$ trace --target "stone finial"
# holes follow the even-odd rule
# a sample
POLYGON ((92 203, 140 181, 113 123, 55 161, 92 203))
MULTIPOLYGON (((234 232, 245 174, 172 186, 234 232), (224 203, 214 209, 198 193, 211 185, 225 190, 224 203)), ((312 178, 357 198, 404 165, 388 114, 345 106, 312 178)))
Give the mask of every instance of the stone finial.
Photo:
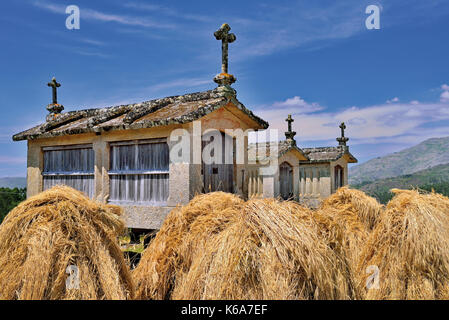
POLYGON ((288 123, 288 130, 289 131, 285 132, 286 140, 291 143, 293 144, 297 144, 296 143, 294 139, 295 134, 296 136, 296 132, 292 131, 292 122, 294 122, 294 120, 291 115, 290 113, 285 121, 288 123))
POLYGON ((61 84, 56 81, 55 77, 53 77, 51 81, 47 85, 52 88, 52 103, 48 105, 47 105, 46 109, 51 113, 47 116, 47 121, 53 120, 56 116, 57 114, 61 113, 64 108, 62 105, 58 104, 57 99, 57 88, 61 86, 61 84))
POLYGON ((234 42, 236 38, 235 34, 229 32, 231 29, 229 25, 225 23, 214 33, 215 38, 222 41, 222 64, 221 73, 214 77, 214 81, 221 87, 228 87, 230 90, 230 85, 236 81, 236 78, 232 75, 228 73, 228 44, 234 42))
POLYGON ((342 122, 339 127, 341 130, 341 137, 340 137, 336 139, 339 143, 340 146, 346 146, 346 142, 350 139, 346 137, 345 138, 344 132, 346 128, 346 126, 344 122, 342 122))

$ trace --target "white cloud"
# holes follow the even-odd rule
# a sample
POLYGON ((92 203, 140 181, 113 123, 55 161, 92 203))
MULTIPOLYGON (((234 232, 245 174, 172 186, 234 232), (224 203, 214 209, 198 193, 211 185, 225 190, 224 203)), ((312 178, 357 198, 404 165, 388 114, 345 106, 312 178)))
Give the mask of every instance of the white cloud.
POLYGON ((421 111, 420 111, 416 109, 411 109, 405 113, 405 116, 408 117, 418 117, 422 115, 421 111))
POLYGON ((449 91, 445 91, 441 94, 440 99, 442 102, 446 102, 449 101, 449 91))
POLYGON ((71 52, 86 56, 90 56, 104 58, 108 58, 112 57, 110 55, 99 52, 90 51, 88 50, 84 50, 72 49, 71 52))
POLYGON ((136 9, 142 11, 157 12, 157 13, 182 19, 195 21, 198 22, 210 22, 215 20, 210 16, 200 15, 194 14, 190 14, 186 12, 181 12, 177 10, 159 5, 151 4, 145 4, 132 2, 128 2, 123 4, 124 7, 129 8, 136 9))
POLYGON ((398 97, 395 97, 390 100, 385 101, 388 103, 395 103, 400 101, 398 97))
MULTIPOLYGON (((256 2, 248 5, 248 9, 244 17, 240 16, 231 11, 227 12, 216 11, 208 14, 200 14, 152 3, 142 3, 135 1, 121 2, 119 10, 135 11, 131 14, 113 14, 82 7, 81 12, 81 18, 105 22, 111 22, 130 27, 158 28, 167 30, 171 29, 183 34, 210 40, 210 28, 219 21, 227 21, 238 33, 239 42, 234 45, 238 49, 232 58, 237 60, 255 56, 267 55, 291 48, 301 47, 307 50, 321 48, 331 45, 334 40, 345 39, 355 36, 366 31, 363 23, 366 16, 364 10, 367 4, 356 0, 336 1, 323 7, 312 2, 299 1, 286 4, 272 4, 256 2), (186 20, 190 20, 189 26, 185 24, 186 20)), ((405 20, 416 20, 416 15, 430 17, 430 13, 437 11, 431 1, 424 2, 416 0, 409 6, 415 10, 411 12, 405 11, 394 19, 388 19, 386 25, 404 23, 405 20)), ((60 14, 65 14, 65 6, 49 0, 32 0, 34 5, 48 11, 60 14)), ((395 4, 388 4, 385 11, 394 12, 390 9, 395 4)), ((444 14, 439 9, 438 14, 444 14)))
POLYGON ((297 141, 332 141, 341 134, 338 125, 344 121, 347 125, 347 135, 351 140, 351 144, 374 144, 382 142, 398 142, 403 143, 420 141, 427 138, 438 136, 449 135, 449 101, 445 102, 423 103, 413 101, 409 103, 382 104, 363 107, 350 107, 337 112, 331 112, 325 109, 312 113, 305 113, 293 112, 288 103, 281 106, 277 102, 271 105, 258 108, 255 113, 270 123, 270 128, 280 130, 280 138, 283 138, 283 133, 287 126, 285 120, 287 114, 292 113, 295 120, 292 127, 297 133, 297 141), (447 121, 443 126, 440 121, 447 121))
POLYGON ((441 87, 441 88, 443 91, 440 96, 440 101, 443 102, 449 102, 449 85, 445 84, 444 83, 441 87))
POLYGON ((318 111, 323 109, 324 108, 317 103, 309 103, 305 101, 305 100, 298 96, 294 96, 294 97, 286 99, 285 101, 279 102, 275 102, 272 106, 276 108, 282 108, 287 109, 293 113, 303 114, 304 113, 310 113, 318 111))
POLYGON ((102 46, 106 45, 105 42, 100 41, 92 39, 84 38, 85 39, 80 39, 81 43, 82 42, 96 46, 102 46))
POLYGON ((440 96, 440 101, 443 102, 449 102, 449 85, 445 84, 444 84, 442 85, 441 86, 441 90, 443 90, 443 91, 440 96))
MULTIPOLYGON (((87 8, 82 7, 84 8, 80 8, 80 15, 82 19, 86 19, 99 21, 104 22, 113 22, 124 25, 152 28, 173 29, 177 28, 175 24, 164 23, 145 17, 132 16, 116 14, 110 14, 87 8)), ((65 12, 66 6, 37 0, 33 2, 33 5, 51 12, 61 14, 66 14, 65 12)))
POLYGON ((253 9, 255 14, 246 19, 243 26, 238 19, 229 19, 239 30, 239 38, 243 40, 236 58, 245 58, 251 56, 260 56, 267 55, 290 48, 311 46, 320 48, 324 40, 327 46, 333 40, 349 38, 364 30, 362 22, 364 17, 361 13, 363 5, 354 2, 350 3, 340 1, 327 5, 325 9, 314 5, 306 5, 302 2, 290 3, 285 6, 278 4, 266 4, 253 9))

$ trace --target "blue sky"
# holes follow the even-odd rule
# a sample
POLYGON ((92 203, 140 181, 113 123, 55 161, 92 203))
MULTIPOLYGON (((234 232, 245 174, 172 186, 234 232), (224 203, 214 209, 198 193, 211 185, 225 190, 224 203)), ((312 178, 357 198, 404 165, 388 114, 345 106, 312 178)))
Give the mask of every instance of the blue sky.
POLYGON ((147 1, 127 0, 89 1, 24 0, 0 2, 0 73, 0 104, 2 111, 0 122, 0 176, 26 176, 26 142, 12 142, 11 135, 44 121, 47 112, 45 106, 51 102, 51 90, 45 85, 54 75, 62 85, 59 91, 59 101, 68 110, 106 106, 149 100, 153 98, 211 89, 215 86, 211 78, 220 71, 221 47, 212 34, 224 22, 229 23, 238 40, 230 45, 230 72, 238 78, 235 84, 239 100, 270 123, 270 127, 284 130, 286 114, 293 113, 298 144, 303 147, 334 145, 339 134, 338 123, 347 121, 350 150, 361 162, 414 145, 430 137, 449 136, 449 2, 445 0, 331 1, 226 1, 226 5, 211 1, 147 1), (66 5, 78 5, 81 11, 80 30, 69 30, 65 27, 66 5), (379 30, 368 30, 365 26, 367 5, 378 5, 381 9, 379 30))

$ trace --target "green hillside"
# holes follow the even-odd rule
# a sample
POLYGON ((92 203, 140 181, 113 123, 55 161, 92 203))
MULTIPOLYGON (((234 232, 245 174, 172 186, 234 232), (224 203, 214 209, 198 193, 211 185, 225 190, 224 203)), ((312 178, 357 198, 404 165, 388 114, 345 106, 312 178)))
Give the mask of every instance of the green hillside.
POLYGON ((440 165, 413 173, 391 178, 380 179, 372 182, 352 185, 352 187, 359 189, 376 198, 383 203, 386 203, 393 195, 388 191, 394 188, 407 189, 418 188, 429 191, 433 190, 444 195, 449 196, 449 164, 440 165))
POLYGON ((411 174, 422 170, 440 165, 449 163, 449 136, 442 138, 435 138, 429 139, 417 145, 386 156, 373 159, 362 164, 351 167, 349 171, 349 183, 353 185, 375 180, 411 174))

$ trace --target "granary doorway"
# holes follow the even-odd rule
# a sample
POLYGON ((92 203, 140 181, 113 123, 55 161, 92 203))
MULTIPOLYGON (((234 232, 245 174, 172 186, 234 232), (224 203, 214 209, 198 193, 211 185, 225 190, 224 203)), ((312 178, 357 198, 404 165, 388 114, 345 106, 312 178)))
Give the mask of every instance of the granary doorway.
POLYGON ((334 180, 335 190, 336 190, 343 186, 343 181, 344 173, 343 169, 340 165, 336 165, 335 167, 334 176, 335 182, 334 180))
POLYGON ((208 133, 203 134, 202 143, 202 161, 203 192, 208 193, 208 192, 221 191, 230 193, 234 193, 234 173, 235 153, 234 147, 235 143, 233 138, 220 131, 215 130, 208 133))
POLYGON ((292 166, 288 163, 287 162, 283 162, 280 166, 279 172, 280 186, 280 196, 285 200, 293 198, 293 170, 292 166))

